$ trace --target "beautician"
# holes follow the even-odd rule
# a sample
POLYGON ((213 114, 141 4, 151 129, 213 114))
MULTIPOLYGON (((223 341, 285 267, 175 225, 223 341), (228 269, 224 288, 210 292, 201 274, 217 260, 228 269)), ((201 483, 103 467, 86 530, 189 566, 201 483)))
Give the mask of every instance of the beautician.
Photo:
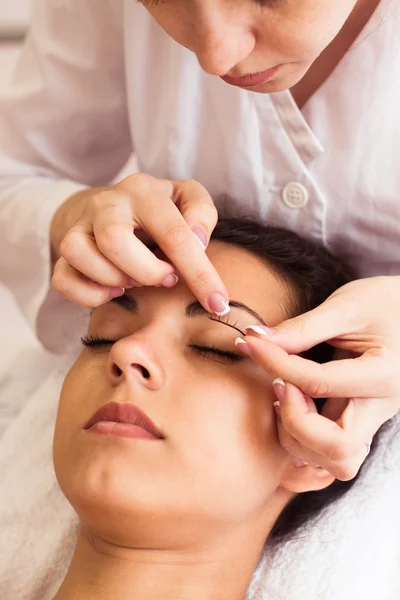
POLYGON ((281 444, 301 460, 322 465, 338 478, 351 479, 362 464, 375 431, 400 409, 400 169, 397 163, 400 152, 400 1, 392 0, 162 0, 137 3, 132 0, 36 0, 32 24, 10 88, 0 101, 0 277, 14 293, 45 346, 60 353, 68 346, 72 323, 83 308, 98 306, 136 284, 173 286, 180 275, 208 311, 220 314, 229 311, 226 288, 203 252, 217 219, 213 199, 220 214, 249 215, 318 240, 357 269, 361 279, 343 287, 316 310, 266 331, 249 331, 241 348, 279 379, 275 387, 281 444), (326 339, 357 356, 319 366, 295 355, 326 339), (132 152, 137 156, 139 174, 110 185, 132 152), (317 415, 310 397, 330 397, 325 413, 333 420, 317 415), (171 263, 157 259, 145 244, 149 236, 163 249, 171 263), (284 381, 297 385, 305 395, 302 401, 286 392, 284 381), (352 409, 342 417, 339 397, 351 398, 352 409))

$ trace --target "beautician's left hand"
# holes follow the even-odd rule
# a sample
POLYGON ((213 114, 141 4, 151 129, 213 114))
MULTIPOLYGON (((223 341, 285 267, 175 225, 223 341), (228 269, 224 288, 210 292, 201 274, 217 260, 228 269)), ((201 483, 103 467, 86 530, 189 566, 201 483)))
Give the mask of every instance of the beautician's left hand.
POLYGON ((370 278, 351 282, 336 291, 320 306, 309 312, 284 322, 273 328, 269 334, 260 335, 249 329, 245 338, 248 345, 239 344, 239 348, 246 352, 270 374, 292 385, 273 384, 280 403, 279 435, 281 443, 289 453, 304 461, 322 466, 340 480, 349 480, 355 476, 369 451, 369 444, 380 426, 395 415, 400 407, 400 276, 370 278), (318 364, 296 355, 324 341, 337 348, 353 353, 355 357, 318 364), (311 398, 328 398, 322 416, 318 414, 311 398))

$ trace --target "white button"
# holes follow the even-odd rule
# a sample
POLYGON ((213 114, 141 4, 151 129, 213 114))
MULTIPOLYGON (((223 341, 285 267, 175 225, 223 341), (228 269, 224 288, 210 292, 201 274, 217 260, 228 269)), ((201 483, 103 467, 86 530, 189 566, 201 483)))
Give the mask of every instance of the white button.
POLYGON ((309 195, 308 191, 301 183, 297 182, 289 182, 285 187, 282 194, 283 200, 286 205, 291 208, 302 208, 306 206, 309 200, 309 195))

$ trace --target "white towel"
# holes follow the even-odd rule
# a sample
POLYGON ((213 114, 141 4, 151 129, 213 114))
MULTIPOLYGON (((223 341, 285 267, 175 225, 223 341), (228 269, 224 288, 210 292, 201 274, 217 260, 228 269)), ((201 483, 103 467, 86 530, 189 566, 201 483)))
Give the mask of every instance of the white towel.
POLYGON ((379 447, 365 467, 360 477, 348 493, 325 510, 321 517, 294 537, 274 550, 266 550, 255 573, 247 596, 247 600, 400 600, 400 419, 398 415, 387 427, 380 440, 379 447))
MULTIPOLYGON (((400 595, 400 439, 398 434, 400 421, 397 417, 381 440, 380 447, 360 479, 346 496, 326 510, 322 518, 292 540, 284 543, 276 550, 267 549, 254 576, 247 596, 248 600, 371 600, 398 600, 400 595)), ((5 600, 51 600, 63 580, 73 552, 78 529, 78 519, 58 487, 52 464, 52 439, 62 375, 55 371, 38 384, 32 396, 0 439, 0 599, 5 600)))

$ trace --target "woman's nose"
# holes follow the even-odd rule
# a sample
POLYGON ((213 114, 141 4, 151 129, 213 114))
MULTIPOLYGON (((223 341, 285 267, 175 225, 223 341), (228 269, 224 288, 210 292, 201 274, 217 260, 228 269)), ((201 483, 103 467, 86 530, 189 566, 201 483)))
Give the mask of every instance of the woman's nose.
POLYGON ((107 366, 107 375, 111 383, 116 386, 125 381, 139 384, 151 390, 158 390, 162 387, 164 380, 164 374, 163 369, 153 349, 148 342, 137 339, 133 336, 129 336, 117 342, 112 346, 109 356, 107 366))
POLYGON ((194 50, 201 68, 206 72, 215 76, 222 76, 226 74, 246 59, 254 49, 255 39, 251 31, 247 31, 240 27, 231 27, 221 24, 215 23, 197 30, 197 34, 194 40, 194 50))

